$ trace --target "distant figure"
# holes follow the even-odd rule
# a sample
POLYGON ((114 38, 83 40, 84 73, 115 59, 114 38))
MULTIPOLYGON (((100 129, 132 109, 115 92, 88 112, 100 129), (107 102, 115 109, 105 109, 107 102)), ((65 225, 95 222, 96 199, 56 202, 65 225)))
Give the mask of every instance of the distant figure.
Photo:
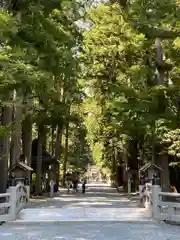
POLYGON ((68 195, 70 193, 70 189, 72 186, 71 182, 72 181, 68 180, 67 179, 66 184, 68 195))
POLYGON ((73 180, 73 190, 76 192, 78 192, 78 180, 73 180))
POLYGON ((54 193, 57 193, 58 191, 58 187, 56 182, 54 185, 54 193))
POLYGON ((67 188, 67 192, 70 193, 70 189, 72 186, 72 178, 71 173, 68 172, 65 176, 65 183, 67 188))
POLYGON ((82 193, 84 194, 86 190, 86 183, 88 182, 84 179, 82 183, 82 193))

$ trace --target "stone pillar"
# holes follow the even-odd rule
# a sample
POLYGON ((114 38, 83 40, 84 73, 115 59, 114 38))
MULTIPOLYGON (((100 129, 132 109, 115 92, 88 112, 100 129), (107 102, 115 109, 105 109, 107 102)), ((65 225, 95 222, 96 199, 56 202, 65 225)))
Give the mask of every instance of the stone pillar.
POLYGON ((152 188, 152 217, 156 220, 160 220, 160 207, 158 206, 159 198, 159 192, 161 192, 161 188, 160 185, 153 185, 152 188))
POLYGON ((132 193, 131 192, 131 178, 129 178, 128 181, 128 194, 132 193))
POLYGON ((26 187, 28 201, 29 201, 30 195, 30 186, 29 185, 25 185, 25 189, 26 187))
POLYGON ((10 199, 11 206, 9 211, 10 217, 11 215, 10 219, 11 218, 10 220, 12 221, 16 219, 16 207, 17 195, 17 191, 16 187, 8 187, 10 188, 6 191, 11 194, 10 199))

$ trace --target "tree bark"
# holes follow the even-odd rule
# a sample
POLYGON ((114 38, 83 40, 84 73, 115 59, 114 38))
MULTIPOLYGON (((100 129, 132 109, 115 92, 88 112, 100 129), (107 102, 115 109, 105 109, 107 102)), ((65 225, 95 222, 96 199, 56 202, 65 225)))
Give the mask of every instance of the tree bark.
POLYGON ((123 163, 124 161, 123 168, 123 183, 125 190, 127 190, 128 178, 128 160, 127 147, 127 143, 125 147, 126 151, 125 149, 122 155, 123 163))
POLYGON ((161 182, 162 186, 162 190, 165 192, 169 192, 170 190, 170 179, 169 174, 170 176, 169 171, 169 164, 168 155, 166 154, 164 154, 158 157, 160 157, 160 165, 163 170, 162 173, 161 182))
POLYGON ((62 128, 61 130, 59 126, 58 125, 56 136, 56 144, 55 153, 55 157, 58 161, 59 159, 61 150, 62 136, 62 128))
POLYGON ((132 191, 136 191, 136 190, 138 186, 138 139, 136 138, 129 140, 128 149, 129 156, 128 161, 128 165, 131 171, 132 175, 132 191))
POLYGON ((115 145, 115 141, 116 140, 112 139, 112 171, 114 175, 116 172, 116 152, 115 145))
MULTIPOLYGON (((21 99, 16 99, 19 100, 19 101, 15 107, 14 105, 14 111, 13 122, 14 126, 12 135, 11 140, 11 150, 10 163, 10 167, 11 167, 16 164, 16 162, 20 160, 21 150, 21 127, 22 109, 22 103, 21 99)), ((21 98, 21 94, 19 90, 17 93, 17 97, 20 98, 21 98)))
POLYGON ((164 63, 164 56, 162 46, 159 38, 156 38, 155 45, 156 45, 156 49, 157 59, 156 59, 158 71, 158 84, 160 84, 164 85, 165 83, 165 72, 163 67, 164 63))
POLYGON ((23 120, 22 125, 22 144, 24 161, 27 165, 31 166, 31 156, 32 140, 32 117, 33 116, 29 115, 23 120))
POLYGON ((155 135, 155 121, 153 121, 152 125, 151 129, 152 127, 152 164, 155 164, 156 162, 156 150, 155 135))
POLYGON ((61 151, 62 147, 62 129, 60 129, 59 125, 57 129, 56 144, 55 155, 55 159, 56 159, 58 163, 57 164, 57 174, 56 179, 57 187, 59 187, 59 182, 60 166, 61 151))
MULTIPOLYGON (((32 144, 32 116, 29 114, 24 120, 22 123, 22 141, 23 157, 23 162, 24 162, 29 166, 31 167, 31 162, 32 144)), ((28 177, 30 184, 31 184, 32 177, 31 176, 31 172, 29 172, 28 177)))
POLYGON ((49 152, 51 152, 52 157, 54 154, 54 131, 55 131, 54 127, 52 127, 51 134, 51 143, 49 145, 49 152))
POLYGON ((38 140, 37 153, 36 168, 36 194, 39 195, 42 193, 42 145, 41 128, 39 128, 38 131, 38 140))
MULTIPOLYGON (((9 147, 10 139, 10 133, 8 133, 7 136, 3 137, 0 138, 0 175, 0 193, 2 193, 6 192, 8 176, 8 163, 9 151, 10 145, 9 147)), ((2 111, 2 120, 1 125, 5 127, 11 124, 12 118, 12 107, 6 106, 5 106, 2 111)))
MULTIPOLYGON (((157 60, 158 78, 158 84, 160 84, 164 85, 165 83, 165 71, 163 67, 164 65, 164 57, 163 50, 160 39, 158 38, 156 38, 156 43, 155 41, 156 49, 157 60)), ((162 157, 161 155, 161 166, 163 170, 161 175, 162 177, 162 187, 164 191, 168 191, 170 187, 170 182, 169 167, 168 156, 166 152, 162 157)), ((165 111, 165 106, 163 106, 164 108, 163 110, 165 111)), ((162 99, 161 100, 162 102, 162 99)), ((161 110, 162 112, 162 109, 161 110)))
POLYGON ((69 121, 66 125, 66 127, 65 132, 66 130, 65 137, 65 146, 64 155, 63 170, 63 186, 65 183, 65 177, 67 168, 68 154, 68 148, 69 134, 69 121))

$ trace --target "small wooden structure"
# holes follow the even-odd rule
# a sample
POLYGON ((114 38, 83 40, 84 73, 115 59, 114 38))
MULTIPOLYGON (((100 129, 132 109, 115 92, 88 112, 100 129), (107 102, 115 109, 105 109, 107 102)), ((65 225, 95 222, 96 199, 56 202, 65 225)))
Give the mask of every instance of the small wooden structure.
POLYGON ((152 179, 155 174, 158 177, 156 178, 161 178, 161 176, 162 168, 159 166, 153 163, 149 162, 150 163, 146 163, 143 167, 141 167, 139 171, 140 175, 142 173, 144 173, 145 177, 149 179, 152 179))
POLYGON ((12 174, 15 178, 16 182, 23 182, 24 184, 25 179, 28 179, 30 175, 30 172, 34 170, 31 167, 24 163, 20 161, 18 161, 9 171, 9 175, 12 176, 12 174))

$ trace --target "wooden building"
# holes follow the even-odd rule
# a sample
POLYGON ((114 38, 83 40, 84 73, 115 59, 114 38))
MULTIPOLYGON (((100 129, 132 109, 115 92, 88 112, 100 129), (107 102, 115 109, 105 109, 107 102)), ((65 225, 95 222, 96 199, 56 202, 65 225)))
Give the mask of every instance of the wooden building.
POLYGON ((24 183, 26 178, 27 179, 28 179, 30 175, 30 173, 34 170, 31 167, 24 163, 20 161, 19 161, 10 169, 9 170, 9 176, 14 176, 16 183, 19 182, 20 182, 24 183))

